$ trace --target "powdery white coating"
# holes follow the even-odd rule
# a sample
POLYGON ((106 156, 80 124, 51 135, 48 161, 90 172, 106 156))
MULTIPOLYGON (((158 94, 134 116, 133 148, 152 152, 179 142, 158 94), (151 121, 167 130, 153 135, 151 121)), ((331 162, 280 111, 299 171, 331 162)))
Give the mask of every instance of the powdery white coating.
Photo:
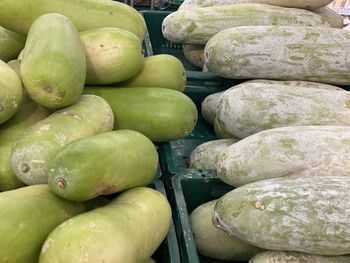
POLYGON ((222 139, 220 140, 215 140, 207 142, 204 143, 196 147, 192 152, 189 159, 189 168, 215 170, 215 168, 218 158, 219 154, 223 151, 228 147, 238 141, 237 139, 222 139))
POLYGON ((223 91, 224 92, 220 92, 212 94, 206 97, 202 103, 201 109, 201 113, 206 121, 211 124, 213 125, 214 123, 215 118, 219 100, 221 95, 225 92, 223 91))
POLYGON ((309 11, 300 9, 279 7, 270 5, 246 3, 227 6, 223 6, 203 7, 173 12, 164 19, 162 26, 163 35, 169 40, 176 43, 195 44, 199 44, 203 45, 207 43, 209 39, 222 30, 233 27, 246 26, 260 26, 285 25, 309 27, 330 27, 329 23, 319 15, 309 11))
POLYGON ((350 85, 350 64, 347 59, 350 55, 350 33, 345 30, 332 28, 310 27, 276 26, 243 26, 224 30, 213 37, 207 44, 205 50, 205 62, 211 72, 223 77, 239 79, 263 78, 267 79, 288 80, 304 80, 334 84, 339 85, 350 85))
POLYGON ((243 83, 255 83, 272 84, 276 84, 285 85, 291 87, 313 88, 316 88, 326 90, 345 90, 341 88, 333 85, 323 83, 306 81, 299 81, 295 80, 291 81, 281 81, 262 79, 253 79, 255 80, 250 80, 243 83))
POLYGON ((289 126, 330 125, 345 126, 350 125, 350 92, 346 91, 325 90, 310 88, 304 88, 300 87, 291 89, 289 86, 272 84, 256 83, 243 83, 225 91, 221 96, 216 113, 216 118, 219 123, 221 128, 227 133, 231 134, 240 138, 244 138, 258 132, 269 129, 278 127, 289 126))
POLYGON ((323 7, 331 3, 334 0, 292 0, 294 1, 288 0, 185 0, 179 8, 179 10, 184 9, 189 9, 197 7, 221 6, 223 6, 244 3, 254 3, 267 4, 286 7, 306 9, 314 9, 318 8, 323 7))
POLYGON ((222 230, 215 227, 212 220, 214 213, 214 209, 217 199, 198 206, 195 210, 193 210, 190 216, 191 226, 195 240, 197 249, 200 254, 211 258, 225 260, 248 260, 261 250, 248 244, 241 240, 229 235, 222 230))
POLYGON ((350 253, 350 205, 349 201, 350 195, 350 177, 338 176, 331 177, 310 177, 280 178, 260 181, 240 187, 228 193, 219 199, 215 208, 215 216, 217 223, 223 222, 226 231, 239 238, 259 247, 272 250, 289 250, 322 255, 338 255, 350 253))
POLYGON ((342 256, 330 256, 312 255, 298 252, 284 251, 266 251, 258 254, 247 263, 350 263, 350 257, 342 256))
POLYGON ((285 127, 268 130, 250 136, 228 147, 218 156, 217 167, 218 176, 226 183, 237 187, 243 185, 256 181, 272 178, 295 176, 336 176, 340 175, 345 176, 350 176, 350 127, 342 126, 303 126, 299 127, 285 127))

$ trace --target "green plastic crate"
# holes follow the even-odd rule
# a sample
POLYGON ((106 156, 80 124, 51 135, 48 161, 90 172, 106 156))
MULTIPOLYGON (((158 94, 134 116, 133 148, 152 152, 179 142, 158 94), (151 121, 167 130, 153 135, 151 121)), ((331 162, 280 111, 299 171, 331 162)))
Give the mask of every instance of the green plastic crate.
MULTIPOLYGON (((168 234, 166 238, 161 245, 157 250, 152 257, 158 263, 181 263, 178 244, 174 225, 173 221, 172 220, 171 225, 168 234)), ((150 187, 160 192, 166 197, 166 193, 165 188, 163 184, 160 180, 154 180, 154 181, 150 183, 149 187, 150 187)))
POLYGON ((204 88, 209 87, 227 88, 231 86, 232 80, 227 79, 219 77, 212 73, 207 72, 203 72, 198 68, 189 63, 184 56, 182 50, 182 45, 173 43, 169 41, 163 37, 161 28, 164 18, 172 12, 170 11, 158 11, 144 10, 139 12, 141 13, 145 19, 147 27, 147 31, 144 42, 145 54, 146 56, 150 56, 158 54, 169 54, 174 56, 181 60, 186 70, 187 76, 187 81, 189 85, 193 85, 204 88))
MULTIPOLYGON (((193 172, 195 173, 189 173, 179 174, 173 177, 172 182, 173 186, 172 203, 174 206, 174 220, 179 243, 181 259, 182 263, 223 263, 228 261, 216 260, 202 256, 197 253, 195 241, 193 236, 189 218, 189 214, 200 205, 215 199, 217 199, 233 189, 233 187, 225 184, 213 175, 193 172)), ((237 261, 230 261, 231 263, 237 261)))

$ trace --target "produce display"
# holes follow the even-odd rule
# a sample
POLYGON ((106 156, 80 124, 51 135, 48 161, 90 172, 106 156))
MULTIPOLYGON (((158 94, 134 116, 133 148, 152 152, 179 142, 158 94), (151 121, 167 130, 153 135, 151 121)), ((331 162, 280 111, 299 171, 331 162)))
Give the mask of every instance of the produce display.
POLYGON ((178 11, 140 11, 120 1, 109 0, 19 0, 0 2, 0 263, 224 263, 350 263, 350 176, 350 87, 350 33, 344 30, 344 18, 327 6, 332 0, 184 0, 178 11))
POLYGON ((228 6, 217 6, 201 8, 196 8, 185 10, 181 10, 173 13, 166 17, 163 22, 162 29, 163 35, 168 39, 176 43, 194 44, 198 44, 202 45, 207 43, 214 35, 223 30, 229 28, 243 26, 252 26, 256 25, 263 26, 270 26, 274 25, 285 26, 316 27, 330 27, 329 23, 319 15, 306 10, 286 8, 268 5, 247 3, 245 4, 239 4, 228 6))
POLYGON ((205 130, 177 142, 166 143, 160 150, 166 175, 170 177, 175 198, 175 219, 179 221, 179 243, 184 263, 220 263, 225 262, 280 263, 349 262, 348 210, 349 156, 349 92, 350 78, 348 63, 350 34, 345 31, 343 17, 327 6, 331 1, 218 0, 185 0, 178 11, 173 12, 163 19, 161 30, 170 47, 172 43, 181 44, 184 60, 204 72, 195 72, 204 82, 206 97, 200 100, 191 89, 192 96, 201 102, 199 120, 204 119, 208 123, 200 123, 196 130, 205 130), (229 85, 224 82, 222 91, 213 88, 216 80, 215 76, 232 80, 229 85), (240 243, 256 248, 255 253, 240 254, 240 243), (237 244, 232 245, 231 240, 236 240, 237 244), (213 128, 216 135, 213 139, 213 128))

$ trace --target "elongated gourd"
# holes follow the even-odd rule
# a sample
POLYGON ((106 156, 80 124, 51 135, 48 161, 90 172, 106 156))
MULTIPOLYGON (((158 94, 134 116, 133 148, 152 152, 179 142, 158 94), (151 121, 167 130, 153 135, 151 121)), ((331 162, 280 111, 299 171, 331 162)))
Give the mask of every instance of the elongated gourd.
POLYGON ((86 71, 86 62, 84 48, 77 30, 71 21, 63 15, 54 13, 50 13, 42 16, 35 20, 29 31, 20 66, 21 78, 26 89, 33 100, 39 104, 48 108, 56 109, 71 105, 77 101, 83 90, 85 81, 86 71))
POLYGON ((20 77, 17 74, 11 67, 1 60, 0 61, 0 124, 5 122, 15 115, 19 108, 23 100, 23 88, 20 77))
POLYGON ((261 251, 261 249, 250 245, 243 241, 227 234, 227 233, 222 230, 215 227, 213 223, 214 210, 217 200, 213 200, 199 206, 191 212, 190 218, 192 231, 195 239, 197 250, 201 255, 215 259, 233 261, 245 261, 250 259, 257 253, 261 251))
POLYGON ((187 10, 181 10, 172 13, 165 18, 162 24, 162 31, 164 36, 169 40, 176 43, 193 44, 205 45, 214 35, 225 29, 242 26, 270 26, 277 25, 282 26, 309 27, 330 27, 329 23, 319 15, 306 10, 286 8, 269 5, 247 3, 245 4, 239 4, 228 6, 218 6, 198 8, 187 10))
POLYGON ((196 7, 201 7, 218 6, 222 5, 224 6, 243 3, 254 3, 267 4, 285 7, 294 8, 309 9, 313 9, 320 8, 326 6, 334 0, 296 0, 292 1, 288 0, 185 0, 179 8, 179 10, 184 9, 190 9, 196 7))
POLYGON ((255 133, 268 129, 286 126, 332 125, 349 126, 350 122, 350 92, 342 90, 326 90, 311 88, 306 88, 298 87, 291 90, 290 86, 272 84, 256 83, 243 83, 228 90, 221 95, 216 113, 216 118, 221 128, 227 133, 240 138, 244 138, 255 133))
POLYGON ((26 185, 16 177, 12 169, 11 158, 11 152, 14 145, 16 139, 23 133, 25 129, 48 116, 50 114, 49 111, 39 106, 35 103, 27 99, 21 106, 16 114, 8 121, 0 126, 0 191, 6 191, 18 188, 26 185))
POLYGON ((350 253, 350 223, 349 219, 350 213, 349 199, 350 195, 350 176, 323 176, 305 177, 301 176, 292 178, 281 178, 258 181, 235 189, 220 198, 215 207, 214 218, 215 224, 231 234, 256 246, 271 250, 288 250, 319 255, 341 255, 350 253))
POLYGON ((60 197, 73 201, 83 201, 91 199, 99 195, 105 195, 123 191, 138 186, 146 186, 151 182, 155 175, 158 167, 158 156, 156 148, 148 138, 138 132, 127 130, 120 130, 105 133, 74 141, 61 148, 50 162, 48 169, 48 183, 52 191, 60 197))
POLYGON ((233 139, 222 139, 220 140, 215 140, 206 142, 197 146, 192 152, 190 156, 189 163, 189 168, 216 170, 216 164, 218 160, 218 156, 227 148, 239 140, 233 139))
POLYGON ((129 87, 159 87, 173 89, 178 91, 183 92, 186 86, 186 72, 184 67, 182 63, 179 59, 174 56, 166 54, 161 54, 157 55, 151 56, 145 58, 144 62, 144 66, 140 73, 139 73, 130 79, 124 82, 112 86, 129 87))
POLYGON ((350 128, 346 126, 301 126, 299 127, 285 127, 267 130, 248 137, 228 147, 220 153, 217 159, 217 173, 221 180, 228 184, 238 187, 253 182, 261 180, 280 177, 303 176, 349 175, 350 167, 348 160, 350 157, 350 128))
POLYGON ((106 101, 98 96, 88 95, 83 95, 76 104, 57 111, 52 114, 48 117, 33 125, 26 129, 21 136, 17 138, 11 156, 13 170, 17 177, 26 184, 40 184, 47 183, 47 171, 48 164, 56 154, 58 150, 66 144, 74 140, 90 136, 112 130, 114 117, 111 109, 106 101))
POLYGON ((305 80, 338 85, 350 85, 350 65, 345 58, 350 55, 350 33, 345 30, 331 28, 309 27, 277 26, 243 26, 224 30, 213 37, 207 44, 205 48, 205 62, 210 71, 220 76, 229 78, 240 79, 247 79, 257 78, 283 80, 305 80))
POLYGON ((61 262, 70 263, 75 263, 83 261, 94 263, 98 262, 113 263, 121 262, 128 263, 143 262, 150 258, 166 236, 171 223, 171 209, 169 204, 165 197, 160 193, 150 188, 144 187, 137 187, 123 193, 106 206, 72 218, 59 226, 48 236, 42 248, 39 260, 39 263, 57 263, 61 262))
POLYGON ((26 35, 15 32, 7 29, 1 26, 0 27, 0 59, 6 62, 16 58, 24 47, 26 39, 26 35))
POLYGON ((109 103, 115 116, 115 122, 114 129, 127 129, 137 131, 145 135, 154 142, 164 142, 183 138, 190 134, 194 128, 197 122, 198 114, 196 107, 192 100, 181 92, 172 89, 149 87, 120 88, 100 87, 87 87, 83 92, 87 94, 94 94, 102 97, 109 103))
POLYGON ((60 224, 77 214, 85 212, 85 208, 83 203, 71 202, 62 199, 53 194, 47 185, 37 185, 35 186, 29 186, 13 190, 0 193, 0 208, 1 220, 0 229, 1 233, 0 240, 0 261, 4 263, 37 263, 39 258, 40 250, 46 238, 52 230, 60 224))
POLYGON ((141 41, 143 39, 146 27, 143 17, 134 9, 128 5, 117 1, 105 0, 33 0, 29 1, 25 0, 18 0, 14 1, 0 1, 0 24, 5 27, 14 31, 22 33, 27 33, 35 19, 44 14, 49 13, 60 13, 69 18, 80 31, 100 28, 105 27, 112 27, 121 28, 129 31, 136 35, 141 41))
POLYGON ((301 262, 314 263, 350 263, 350 257, 346 256, 330 256, 312 255, 298 252, 286 251, 266 251, 258 254, 247 263, 289 263, 293 262, 298 263, 298 262, 303 263, 301 262))
POLYGON ((100 28, 86 31, 79 33, 85 49, 87 67, 86 80, 86 84, 99 85, 117 83, 128 79, 134 76, 142 70, 144 63, 142 47, 142 43, 134 34, 122 29, 108 27, 110 28, 100 28))

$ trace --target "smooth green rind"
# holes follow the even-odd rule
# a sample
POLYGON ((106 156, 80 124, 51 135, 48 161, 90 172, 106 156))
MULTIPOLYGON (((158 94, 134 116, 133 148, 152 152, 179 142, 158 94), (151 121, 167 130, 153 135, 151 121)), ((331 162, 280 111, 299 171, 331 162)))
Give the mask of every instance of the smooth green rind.
POLYGON ((350 263, 350 257, 342 256, 328 256, 312 255, 303 253, 287 251, 265 251, 267 252, 262 252, 258 254, 247 263, 305 263, 350 263))
POLYGON ((112 130, 114 117, 112 110, 104 99, 97 96, 87 95, 82 95, 77 103, 73 105, 55 112, 48 117, 28 128, 24 132, 16 141, 12 153, 12 163, 13 171, 20 180, 27 184, 41 184, 47 182, 47 167, 48 163, 56 154, 61 147, 74 140, 90 136, 112 130))
POLYGON ((15 115, 19 108, 23 100, 23 88, 21 80, 15 71, 8 65, 4 62, 0 60, 0 124, 5 122, 15 115))
POLYGON ((282 26, 309 27, 330 27, 329 23, 319 15, 309 11, 300 9, 286 8, 269 5, 248 3, 244 4, 239 4, 228 6, 218 6, 198 8, 173 12, 164 19, 162 25, 162 30, 164 37, 173 42, 178 43, 204 45, 216 34, 223 30, 234 27, 247 26, 271 26, 275 25, 282 26))
POLYGON ((33 0, 29 1, 25 0, 16 0, 15 2, 11 1, 0 1, 0 24, 16 32, 27 33, 35 19, 44 14, 49 13, 60 13, 71 19, 79 31, 94 29, 105 27, 112 27, 121 28, 131 32, 137 36, 141 41, 143 39, 146 27, 143 17, 134 9, 128 5, 116 1, 104 0, 33 0))
POLYGON ((0 27, 0 59, 6 62, 16 58, 24 47, 24 46, 26 39, 26 35, 11 31, 1 26, 0 27))
POLYGON ((240 140, 234 139, 222 139, 220 140, 215 140, 203 143, 196 147, 192 152, 189 159, 189 168, 216 170, 216 162, 217 164, 219 154, 227 148, 240 140))
POLYGON ((313 88, 305 88, 299 87, 291 89, 288 85, 257 83, 243 83, 226 91, 221 95, 216 113, 216 118, 219 123, 222 130, 239 138, 244 138, 261 131, 279 127, 290 126, 334 125, 335 126, 349 126, 350 122, 350 92, 343 90, 325 90, 313 88))
POLYGON ((201 69, 203 69, 204 63, 204 45, 194 45, 187 44, 183 45, 183 53, 186 59, 192 64, 201 69))
POLYGON ((86 87, 83 93, 90 94, 94 94, 102 97, 108 102, 113 110, 115 118, 114 129, 125 129, 137 131, 145 135, 154 142, 164 142, 183 138, 190 134, 196 125, 198 115, 196 107, 192 100, 181 92, 174 90, 162 88, 139 87, 131 88, 86 87))
POLYGON ((0 239, 0 261, 3 263, 37 263, 41 248, 46 238, 54 228, 69 218, 85 211, 85 206, 81 203, 68 202, 58 197, 52 193, 47 185, 38 185, 36 186, 30 186, 6 192, 0 193, 0 203, 1 219, 0 230, 1 234, 0 239))
POLYGON ((227 148, 218 156, 217 171, 219 178, 226 183, 238 187, 253 182, 261 180, 280 177, 303 176, 319 176, 336 175, 349 176, 350 166, 348 160, 350 157, 350 128, 347 126, 302 126, 300 127, 285 127, 267 130, 248 137, 227 148))
POLYGON ((39 106, 35 103, 31 101, 25 101, 21 106, 16 114, 8 121, 0 126, 0 191, 6 191, 18 188, 26 185, 18 179, 15 175, 12 169, 11 158, 11 152, 16 139, 23 133, 25 129, 48 116, 49 112, 45 109, 39 106))
POLYGON ((179 8, 179 10, 184 9, 189 9, 197 7, 201 7, 220 6, 220 5, 224 6, 243 3, 254 3, 267 4, 285 7, 294 8, 309 9, 313 9, 320 8, 326 6, 334 0, 292 0, 294 1, 286 0, 185 0, 179 8))
POLYGON ((154 252, 166 236, 171 222, 171 209, 169 203, 162 194, 152 189, 144 187, 139 187, 125 192, 120 195, 108 205, 73 218, 58 226, 47 238, 42 248, 39 263, 56 263, 63 262, 67 263, 88 262, 94 263, 98 262, 113 263, 119 262, 128 263, 143 262, 150 258, 154 252))
POLYGON ((14 60, 12 60, 6 63, 17 73, 17 74, 20 78, 20 65, 21 61, 16 59, 14 60))
POLYGON ((146 57, 144 61, 144 66, 141 72, 134 77, 129 80, 113 86, 130 87, 159 87, 177 90, 183 92, 186 86, 186 72, 184 67, 181 61, 174 56, 166 54, 153 55, 155 56, 146 57))
POLYGON ((80 39, 79 33, 71 21, 63 15, 52 13, 41 16, 35 20, 29 31, 23 54, 20 67, 21 77, 25 88, 28 92, 33 100, 39 104, 48 108, 56 109, 71 105, 77 101, 83 90, 85 81, 86 71, 86 63, 84 47, 80 39))
POLYGON ((201 113, 206 121, 211 124, 213 125, 215 120, 216 115, 216 111, 218 107, 218 104, 220 97, 224 92, 224 91, 216 93, 210 95, 206 97, 202 103, 201 108, 201 113))
POLYGON ((243 26, 224 30, 213 37, 207 44, 205 50, 205 62, 211 72, 223 77, 238 79, 247 79, 256 78, 286 80, 305 80, 338 85, 350 85, 350 65, 347 61, 346 58, 350 52, 350 33, 345 30, 332 28, 308 27, 278 26, 243 26))
POLYGON ((117 28, 99 28, 79 33, 85 49, 87 68, 86 79, 85 83, 96 85, 110 84, 124 81, 138 74, 143 69, 144 61, 141 41, 133 34, 125 30, 117 28))
POLYGON ((288 250, 320 255, 341 255, 350 253, 350 224, 349 220, 350 212, 349 200, 350 196, 350 176, 315 176, 313 177, 300 177, 272 179, 255 182, 238 188, 224 195, 216 204, 214 218, 216 226, 221 228, 233 235, 253 245, 270 250, 288 250))
POLYGON ((127 130, 119 130, 105 133, 74 141, 61 148, 50 162, 48 168, 48 183, 52 191, 59 196, 65 199, 73 201, 83 201, 88 200, 100 195, 105 195, 123 191, 140 186, 146 186, 151 182, 155 175, 158 167, 158 156, 157 151, 153 143, 146 137, 138 132, 127 130))
POLYGON ((157 262, 153 259, 151 258, 145 261, 143 262, 146 263, 155 263, 157 262))
POLYGON ((318 14, 322 17, 334 28, 338 28, 342 29, 345 25, 344 24, 344 18, 339 14, 335 11, 328 7, 325 7, 317 9, 311 11, 314 12, 318 14))
POLYGON ((222 230, 215 227, 213 223, 214 210, 217 200, 214 200, 201 205, 194 210, 192 212, 190 216, 191 226, 196 244, 197 250, 201 255, 215 259, 233 261, 245 261, 251 259, 256 254, 261 251, 261 249, 250 245, 241 240, 229 235, 222 230))

